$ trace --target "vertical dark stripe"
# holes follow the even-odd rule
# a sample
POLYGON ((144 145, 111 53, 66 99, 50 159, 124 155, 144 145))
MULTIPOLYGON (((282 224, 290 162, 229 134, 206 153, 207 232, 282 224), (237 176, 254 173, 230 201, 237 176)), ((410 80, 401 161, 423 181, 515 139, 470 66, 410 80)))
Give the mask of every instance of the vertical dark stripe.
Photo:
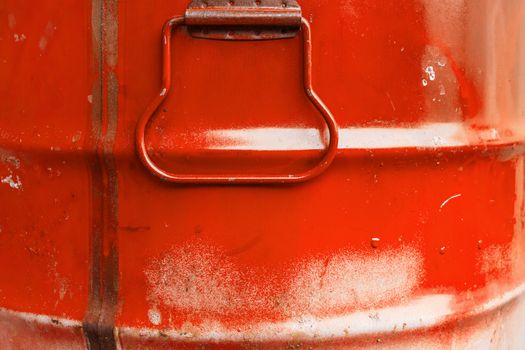
POLYGON ((115 70, 117 62, 118 44, 118 0, 92 0, 92 45, 93 59, 92 64, 96 77, 93 84, 92 135, 90 149, 95 149, 94 156, 90 159, 91 201, 91 221, 89 293, 88 306, 83 324, 84 333, 89 350, 116 349, 114 333, 117 305, 119 268, 118 261, 117 228, 118 224, 118 186, 116 166, 113 151, 115 140, 118 116, 118 80, 115 70))
POLYGON ((116 166, 114 155, 114 149, 118 117, 118 79, 115 72, 117 60, 118 44, 118 0, 105 0, 104 23, 111 23, 106 26, 107 30, 104 34, 104 42, 106 65, 107 70, 105 75, 106 93, 106 129, 103 146, 104 167, 106 179, 106 189, 104 199, 104 218, 105 226, 103 244, 103 260, 102 265, 103 303, 99 323, 101 345, 102 349, 116 349, 116 343, 114 331, 118 299, 119 265, 118 256, 118 182, 116 166))
MULTIPOLYGON (((101 248, 103 224, 102 210, 103 204, 103 176, 98 154, 94 153, 89 158, 90 165, 91 207, 90 262, 88 288, 88 304, 83 323, 83 329, 88 349, 93 350, 99 350, 98 321, 102 304, 101 283, 101 248)), ((101 140, 102 130, 102 76, 103 70, 102 47, 102 19, 103 7, 102 0, 92 0, 91 7, 91 25, 92 31, 91 50, 93 54, 91 64, 93 71, 94 78, 92 92, 91 135, 88 150, 97 149, 101 140)))

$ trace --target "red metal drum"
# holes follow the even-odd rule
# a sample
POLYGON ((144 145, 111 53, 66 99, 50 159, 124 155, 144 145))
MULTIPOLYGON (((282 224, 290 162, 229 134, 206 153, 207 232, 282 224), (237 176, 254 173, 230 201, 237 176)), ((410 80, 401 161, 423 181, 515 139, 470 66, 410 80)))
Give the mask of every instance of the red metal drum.
POLYGON ((193 1, 38 1, 2 0, 0 6, 0 349, 525 349, 525 287, 525 148, 525 3, 520 0, 329 0, 193 1))

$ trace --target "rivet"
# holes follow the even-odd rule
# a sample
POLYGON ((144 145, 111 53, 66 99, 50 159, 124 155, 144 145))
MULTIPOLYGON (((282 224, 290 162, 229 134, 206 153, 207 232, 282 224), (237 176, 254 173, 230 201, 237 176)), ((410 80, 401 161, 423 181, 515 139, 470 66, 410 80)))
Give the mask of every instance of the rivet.
POLYGON ((371 239, 371 244, 372 248, 377 249, 379 247, 380 243, 380 238, 375 237, 371 239))
POLYGON ((288 6, 287 2, 285 1, 282 2, 282 7, 285 8, 288 6))
POLYGON ((235 1, 233 0, 229 0, 228 2, 230 6, 234 6, 235 5, 235 1))
POLYGON ((261 4, 261 0, 255 0, 255 4, 256 6, 260 6, 261 4))
POLYGON ((444 255, 446 251, 446 247, 444 246, 442 246, 439 250, 440 255, 444 255))

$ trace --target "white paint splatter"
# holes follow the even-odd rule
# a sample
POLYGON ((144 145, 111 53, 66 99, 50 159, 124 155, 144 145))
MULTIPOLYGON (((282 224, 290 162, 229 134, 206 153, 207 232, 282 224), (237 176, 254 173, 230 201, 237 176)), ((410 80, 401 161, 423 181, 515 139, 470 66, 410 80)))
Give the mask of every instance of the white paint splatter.
MULTIPOLYGON (((462 123, 429 123, 416 128, 383 128, 379 127, 349 128, 339 128, 340 135, 338 148, 342 150, 351 149, 378 149, 415 147, 416 148, 459 147, 473 144, 468 138, 469 132, 462 123)), ((259 151, 282 150, 322 150, 325 146, 322 136, 316 128, 270 128, 220 129, 207 131, 205 135, 209 149, 220 150, 255 150, 259 151)), ((480 133, 480 142, 484 142, 489 135, 480 133)))
POLYGON ((13 177, 13 175, 9 175, 1 180, 1 183, 9 185, 12 189, 14 189, 18 190, 22 189, 22 183, 19 177, 17 176, 13 177))
POLYGON ((160 325, 162 321, 162 319, 161 315, 159 311, 155 309, 152 309, 148 310, 148 318, 153 325, 160 325))
POLYGON ((15 42, 21 42, 25 41, 26 37, 24 34, 16 34, 16 33, 13 35, 15 42))
POLYGON ((92 104, 93 100, 93 96, 91 94, 87 96, 87 99, 90 104, 92 104))
POLYGON ((436 73, 433 66, 427 66, 425 69, 425 73, 427 74, 430 81, 434 81, 436 78, 436 73))

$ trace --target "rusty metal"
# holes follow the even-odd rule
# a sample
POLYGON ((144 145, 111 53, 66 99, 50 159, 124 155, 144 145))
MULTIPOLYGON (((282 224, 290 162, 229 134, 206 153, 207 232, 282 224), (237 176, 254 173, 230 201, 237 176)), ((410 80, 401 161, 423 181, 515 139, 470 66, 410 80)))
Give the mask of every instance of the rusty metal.
MULTIPOLYGON (((339 141, 337 124, 332 114, 313 89, 312 82, 312 55, 311 30, 309 22, 304 18, 300 20, 303 39, 303 84, 306 95, 322 116, 328 128, 329 144, 323 156, 312 168, 296 174, 268 175, 259 173, 249 174, 238 173, 213 175, 199 174, 178 174, 164 169, 155 163, 149 154, 145 138, 146 130, 150 121, 159 107, 167 97, 171 88, 171 40, 173 28, 186 24, 186 17, 174 17, 166 22, 162 31, 163 57, 162 67, 163 65, 162 82, 160 92, 150 104, 138 122, 136 129, 136 143, 138 155, 146 168, 157 177, 172 183, 197 184, 283 184, 304 182, 312 179, 319 175, 328 168, 335 158, 339 141)), ((235 19, 228 19, 224 22, 231 22, 235 19)), ((210 23, 222 23, 221 21, 215 22, 210 23)), ((224 15, 221 11, 220 16, 224 15)))
POLYGON ((92 143, 95 150, 90 160, 92 218, 90 237, 90 267, 88 304, 82 327, 87 347, 91 350, 115 349, 114 326, 117 308, 118 278, 118 254, 116 230, 117 226, 117 206, 118 186, 116 176, 115 159, 113 155, 118 115, 118 84, 115 75, 118 52, 118 0, 92 0, 92 39, 94 64, 99 78, 93 83, 92 102, 94 106, 91 119, 92 143))
POLYGON ((259 2, 247 0, 194 0, 189 6, 185 13, 186 25, 191 26, 222 26, 226 25, 243 26, 251 26, 298 27, 301 22, 301 9, 296 0, 260 0, 259 2))
POLYGON ((193 37, 200 38, 226 40, 270 40, 292 38, 296 36, 300 26, 302 17, 300 5, 294 0, 259 0, 255 1, 245 0, 194 0, 187 8, 185 15, 188 31, 193 37))

